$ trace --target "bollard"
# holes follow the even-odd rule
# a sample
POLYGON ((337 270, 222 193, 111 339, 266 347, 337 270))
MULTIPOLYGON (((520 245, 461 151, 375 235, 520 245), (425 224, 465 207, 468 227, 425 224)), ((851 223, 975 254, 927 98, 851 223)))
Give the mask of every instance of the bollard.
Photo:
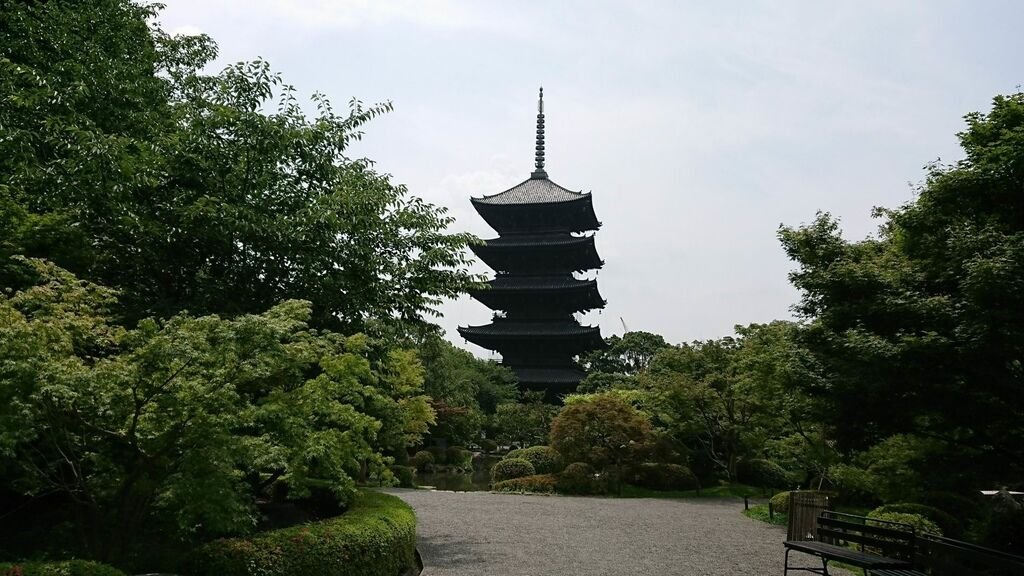
POLYGON ((744 508, 745 510, 749 510, 749 505, 748 496, 745 495, 744 498, 744 508))

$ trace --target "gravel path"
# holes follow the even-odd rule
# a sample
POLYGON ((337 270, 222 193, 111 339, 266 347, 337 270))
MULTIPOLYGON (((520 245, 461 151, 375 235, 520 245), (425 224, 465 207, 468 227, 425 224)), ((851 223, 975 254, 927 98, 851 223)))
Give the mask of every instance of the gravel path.
MULTIPOLYGON (((684 500, 588 498, 392 489, 392 493, 404 499, 415 508, 418 520, 419 547, 425 564, 424 576, 557 576, 782 575, 784 529, 751 520, 741 514, 741 501, 712 499, 684 500)), ((792 559, 814 563, 813 559, 793 554, 792 559)))

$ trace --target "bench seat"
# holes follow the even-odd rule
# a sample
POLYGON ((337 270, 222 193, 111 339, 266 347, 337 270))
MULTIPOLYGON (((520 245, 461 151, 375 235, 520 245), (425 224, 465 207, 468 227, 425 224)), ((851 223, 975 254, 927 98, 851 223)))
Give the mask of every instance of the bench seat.
POLYGON ((890 568, 897 569, 907 569, 911 567, 911 562, 899 560, 862 552, 842 546, 829 544, 818 541, 787 541, 783 543, 786 548, 832 560, 837 560, 854 566, 872 571, 890 568))

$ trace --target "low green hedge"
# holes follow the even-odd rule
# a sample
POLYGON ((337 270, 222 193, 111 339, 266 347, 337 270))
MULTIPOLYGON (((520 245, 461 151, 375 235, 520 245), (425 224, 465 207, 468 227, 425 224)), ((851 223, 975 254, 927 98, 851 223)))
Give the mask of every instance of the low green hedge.
POLYGON ((399 487, 407 488, 411 488, 415 487, 415 482, 414 480, 416 468, 410 466, 392 465, 388 467, 398 482, 399 487))
POLYGON ((559 453, 549 446, 534 446, 529 448, 519 449, 510 451, 503 459, 522 459, 526 460, 532 464, 537 474, 546 474, 559 472, 565 467, 562 458, 559 453))
POLYGON ((521 492, 544 493, 554 493, 556 490, 557 480, 557 476, 553 474, 539 474, 502 481, 494 484, 493 490, 500 492, 521 492))
POLYGON ((501 481, 535 475, 536 471, 532 464, 527 460, 516 458, 502 460, 495 464, 491 471, 491 477, 493 482, 501 482, 501 481))
POLYGON ((874 509, 871 514, 898 513, 902 513, 920 515, 938 525, 941 530, 943 535, 954 537, 959 536, 962 532, 961 523, 951 515, 935 507, 921 504, 911 503, 895 503, 881 506, 874 509))
POLYGON ((570 463, 558 476, 556 488, 559 493, 579 495, 599 495, 607 492, 607 485, 596 473, 595 469, 591 465, 581 462, 570 463))
POLYGON ((397 576, 415 564, 415 516, 411 508, 397 497, 375 492, 360 492, 351 508, 340 516, 326 520, 258 534, 248 537, 217 540, 201 547, 190 557, 188 574, 195 576, 291 576, 303 574, 322 576, 397 576))
POLYGON ((699 485, 697 478, 688 467, 675 464, 655 463, 643 463, 632 469, 627 477, 627 481, 637 486, 657 491, 669 491, 676 490, 680 491, 695 490, 699 485))
POLYGON ((770 500, 770 503, 773 513, 778 514, 788 514, 789 511, 790 491, 783 492, 776 493, 770 500))
POLYGON ((124 572, 107 565, 85 560, 70 560, 68 561, 34 562, 14 563, 0 563, 0 576, 125 576, 124 572))

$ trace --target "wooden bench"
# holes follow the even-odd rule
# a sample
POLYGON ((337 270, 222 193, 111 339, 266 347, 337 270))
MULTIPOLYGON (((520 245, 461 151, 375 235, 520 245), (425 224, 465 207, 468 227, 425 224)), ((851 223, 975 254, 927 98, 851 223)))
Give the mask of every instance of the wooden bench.
POLYGON ((824 510, 818 518, 816 532, 817 540, 802 541, 788 540, 784 542, 785 558, 784 576, 790 571, 805 571, 828 576, 828 562, 835 561, 861 568, 865 574, 878 574, 883 570, 912 570, 915 540, 914 527, 904 524, 872 519, 851 515, 824 510), (789 566, 789 554, 794 550, 819 557, 823 567, 789 566))
POLYGON ((870 571, 871 576, 960 576, 964 575, 991 576, 1016 576, 1024 574, 1024 557, 986 548, 961 541, 928 534, 921 534, 916 537, 915 570, 886 570, 870 571))

